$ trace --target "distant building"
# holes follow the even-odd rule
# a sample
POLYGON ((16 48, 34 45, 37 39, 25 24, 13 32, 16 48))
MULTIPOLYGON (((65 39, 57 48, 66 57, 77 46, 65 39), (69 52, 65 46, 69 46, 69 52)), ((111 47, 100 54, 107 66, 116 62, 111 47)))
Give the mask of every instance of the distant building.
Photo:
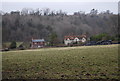
POLYGON ((45 46, 45 40, 43 39, 32 39, 31 42, 31 48, 40 48, 45 46))
POLYGON ((65 45, 74 44, 78 44, 82 42, 83 43, 84 43, 88 40, 87 39, 86 35, 80 35, 82 36, 74 35, 67 35, 69 36, 65 36, 64 39, 64 43, 65 45))

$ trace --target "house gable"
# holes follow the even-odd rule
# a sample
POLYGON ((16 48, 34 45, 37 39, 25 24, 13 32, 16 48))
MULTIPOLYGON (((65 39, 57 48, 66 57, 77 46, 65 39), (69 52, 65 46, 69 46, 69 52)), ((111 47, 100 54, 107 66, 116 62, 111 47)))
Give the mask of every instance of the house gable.
POLYGON ((83 37, 81 41, 84 42, 86 42, 86 38, 83 37))
POLYGON ((76 42, 81 40, 77 37, 75 37, 74 40, 76 42))

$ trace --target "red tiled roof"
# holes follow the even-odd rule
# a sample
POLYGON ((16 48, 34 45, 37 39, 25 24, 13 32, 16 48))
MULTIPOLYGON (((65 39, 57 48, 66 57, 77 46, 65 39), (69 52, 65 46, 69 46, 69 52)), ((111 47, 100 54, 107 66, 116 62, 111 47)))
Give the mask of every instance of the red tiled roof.
POLYGON ((74 40, 76 37, 80 39, 81 38, 85 37, 86 39, 86 35, 79 35, 81 36, 77 35, 71 35, 67 36, 64 36, 64 39, 68 39, 69 37, 70 40, 74 40))

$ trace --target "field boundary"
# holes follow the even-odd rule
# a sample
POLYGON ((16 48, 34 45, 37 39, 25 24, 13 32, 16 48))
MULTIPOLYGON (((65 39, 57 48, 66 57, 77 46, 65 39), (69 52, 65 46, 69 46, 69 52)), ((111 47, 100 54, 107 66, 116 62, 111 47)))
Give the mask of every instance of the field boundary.
MULTIPOLYGON (((115 47, 116 45, 119 46, 119 44, 114 44, 110 45, 101 45, 87 46, 82 46, 68 47, 55 47, 47 48, 33 49, 20 50, 16 50, 6 51, 9 52, 21 52, 34 51, 50 51, 54 50, 52 51, 57 50, 66 50, 79 49, 83 49, 92 48, 90 47, 94 48, 99 47, 101 48, 108 47, 106 48, 110 47, 108 48, 112 47, 110 46, 115 47)), ((4 53, 4 52, 3 51, 3 53, 4 53)))

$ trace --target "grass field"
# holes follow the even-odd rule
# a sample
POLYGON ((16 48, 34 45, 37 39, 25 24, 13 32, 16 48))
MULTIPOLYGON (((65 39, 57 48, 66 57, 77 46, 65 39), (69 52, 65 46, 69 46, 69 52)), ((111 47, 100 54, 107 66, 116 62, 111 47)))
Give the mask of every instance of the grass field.
POLYGON ((118 45, 103 45, 101 46, 90 46, 72 47, 53 48, 46 48, 31 50, 12 51, 7 52, 3 52, 2 55, 3 66, 2 67, 3 79, 44 79, 42 78, 49 79, 117 79, 118 77, 118 45))

